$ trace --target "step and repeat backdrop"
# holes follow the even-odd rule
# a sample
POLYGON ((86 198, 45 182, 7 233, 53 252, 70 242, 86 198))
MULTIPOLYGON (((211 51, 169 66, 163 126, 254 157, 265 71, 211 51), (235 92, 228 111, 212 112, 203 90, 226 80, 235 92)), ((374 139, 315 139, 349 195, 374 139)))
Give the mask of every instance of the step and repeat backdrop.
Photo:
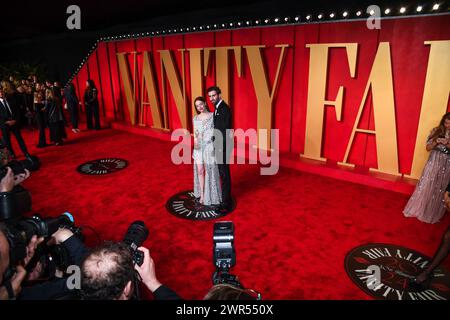
POLYGON ((232 109, 234 129, 267 129, 257 142, 260 148, 278 147, 281 152, 297 154, 302 157, 322 161, 330 160, 347 167, 357 166, 389 174, 418 178, 428 156, 425 148, 426 138, 449 108, 450 72, 450 15, 381 19, 380 29, 369 29, 364 20, 243 28, 148 36, 130 39, 101 40, 72 80, 79 95, 83 96, 87 78, 93 79, 99 89, 99 99, 103 116, 132 125, 170 131, 179 128, 192 129, 193 101, 198 96, 206 96, 208 86, 217 85, 222 89, 222 96, 232 109), (279 143, 271 142, 270 129, 279 129, 279 143))

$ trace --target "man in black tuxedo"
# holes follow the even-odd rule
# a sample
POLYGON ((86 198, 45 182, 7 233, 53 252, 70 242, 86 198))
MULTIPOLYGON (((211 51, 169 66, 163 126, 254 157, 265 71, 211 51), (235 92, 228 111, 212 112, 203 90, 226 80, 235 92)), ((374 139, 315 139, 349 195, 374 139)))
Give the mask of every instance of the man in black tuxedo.
POLYGON ((24 155, 28 158, 31 157, 29 153, 20 132, 20 128, 18 122, 19 116, 15 101, 12 99, 7 99, 5 95, 4 90, 0 87, 0 128, 2 132, 3 136, 3 143, 7 148, 10 152, 13 157, 15 157, 15 154, 12 148, 10 137, 12 132, 15 136, 24 155))
POLYGON ((230 107, 221 99, 221 91, 219 87, 214 86, 207 89, 207 93, 210 100, 215 106, 214 119, 214 129, 220 131, 222 138, 222 144, 214 143, 216 159, 218 164, 218 168, 221 180, 222 202, 219 209, 230 211, 232 206, 231 195, 231 176, 228 162, 229 162, 233 142, 232 135, 230 131, 232 128, 232 116, 230 107))

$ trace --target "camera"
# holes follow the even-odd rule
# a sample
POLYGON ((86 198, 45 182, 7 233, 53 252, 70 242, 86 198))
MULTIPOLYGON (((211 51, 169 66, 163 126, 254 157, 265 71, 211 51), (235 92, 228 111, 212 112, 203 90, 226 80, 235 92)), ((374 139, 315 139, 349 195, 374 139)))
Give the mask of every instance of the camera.
POLYGON ((47 238, 57 231, 61 227, 73 228, 73 224, 74 220, 72 215, 66 211, 65 213, 55 218, 49 218, 43 219, 37 214, 29 218, 22 218, 18 220, 10 221, 6 221, 7 227, 6 237, 10 246, 10 253, 11 265, 16 265, 21 260, 25 258, 27 253, 26 248, 31 239, 34 235, 47 238))
POLYGON ((1 167, 0 168, 0 179, 3 179, 7 172, 7 167, 10 167, 12 170, 14 175, 25 173, 25 169, 29 170, 30 172, 39 170, 41 164, 39 158, 35 156, 31 156, 23 160, 13 160, 9 162, 1 167))
POLYGON ((137 248, 142 246, 143 242, 148 238, 149 232, 143 221, 134 221, 129 227, 124 237, 123 242, 127 244, 130 248, 132 252, 133 256, 133 260, 137 265, 141 266, 143 262, 144 258, 144 253, 137 248))
POLYGON ((234 246, 234 224, 231 222, 218 222, 214 224, 213 235, 213 240, 214 244, 213 249, 213 262, 216 268, 212 278, 213 284, 229 284, 239 288, 243 288, 242 284, 238 280, 237 276, 229 273, 230 268, 234 266, 236 262, 236 254, 234 246))
MULTIPOLYGON (((27 246, 33 236, 48 238, 60 228, 62 227, 70 229, 75 235, 79 235, 79 229, 74 226, 74 221, 73 217, 70 213, 66 212, 55 218, 49 218, 43 219, 38 214, 30 218, 23 218, 9 221, 5 221, 6 226, 5 235, 9 245, 10 265, 5 273, 4 280, 10 279, 15 272, 15 266, 27 256, 27 246)), ((26 267, 27 272, 31 272, 39 261, 42 265, 44 274, 45 272, 50 278, 54 275, 57 269, 62 270, 66 269, 64 266, 69 264, 69 255, 65 247, 61 245, 56 245, 52 247, 46 245, 45 241, 41 245, 37 247, 34 256, 28 263, 26 267)))
MULTIPOLYGON (((31 195, 28 190, 27 190, 20 185, 17 185, 9 192, 2 193, 0 197, 0 221, 20 217, 25 213, 31 211, 31 195)), ((11 156, 8 150, 0 145, 0 179, 3 179, 7 173, 8 167, 12 168, 13 175, 17 175, 25 173, 25 169, 32 171, 37 171, 40 167, 40 160, 35 156, 31 156, 24 160, 16 161, 18 160, 11 160, 11 156)))

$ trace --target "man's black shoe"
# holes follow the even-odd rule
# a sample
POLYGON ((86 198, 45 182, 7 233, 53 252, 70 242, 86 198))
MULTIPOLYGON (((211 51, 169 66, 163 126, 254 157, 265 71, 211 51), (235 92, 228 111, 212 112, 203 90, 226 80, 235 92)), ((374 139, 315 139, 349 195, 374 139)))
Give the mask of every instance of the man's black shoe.
POLYGON ((408 283, 408 287, 414 289, 418 291, 422 291, 427 289, 430 287, 431 281, 433 278, 433 274, 428 274, 424 281, 418 281, 416 276, 415 278, 409 279, 408 283))
POLYGON ((220 204, 217 208, 217 210, 223 212, 227 212, 231 211, 231 205, 230 205, 226 203, 220 203, 220 204))

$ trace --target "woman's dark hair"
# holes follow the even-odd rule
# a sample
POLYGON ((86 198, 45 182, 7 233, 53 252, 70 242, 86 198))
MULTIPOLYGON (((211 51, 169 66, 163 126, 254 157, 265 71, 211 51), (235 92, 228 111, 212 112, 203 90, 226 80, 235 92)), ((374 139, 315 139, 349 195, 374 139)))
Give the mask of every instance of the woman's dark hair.
POLYGON ((203 102, 205 104, 205 108, 209 113, 210 111, 209 107, 204 97, 200 96, 198 97, 196 97, 194 101, 194 106, 197 113, 198 114, 199 114, 199 110, 198 112, 196 105, 196 102, 199 101, 203 102))
POLYGON ((446 132, 445 123, 446 120, 450 120, 450 112, 446 112, 448 113, 444 114, 438 126, 439 127, 434 128, 431 137, 433 140, 438 137, 444 137, 446 132))
POLYGON ((88 84, 88 88, 86 88, 86 90, 91 89, 95 89, 96 87, 94 81, 91 79, 89 79, 87 80, 88 84))

